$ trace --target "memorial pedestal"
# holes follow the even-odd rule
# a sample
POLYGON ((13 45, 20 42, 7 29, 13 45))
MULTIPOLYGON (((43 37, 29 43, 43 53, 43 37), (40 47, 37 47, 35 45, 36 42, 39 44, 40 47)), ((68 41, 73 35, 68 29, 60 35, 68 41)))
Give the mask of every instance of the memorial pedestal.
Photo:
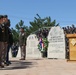
POLYGON ((67 34, 66 36, 69 40, 69 59, 68 62, 69 60, 76 61, 76 34, 67 34))

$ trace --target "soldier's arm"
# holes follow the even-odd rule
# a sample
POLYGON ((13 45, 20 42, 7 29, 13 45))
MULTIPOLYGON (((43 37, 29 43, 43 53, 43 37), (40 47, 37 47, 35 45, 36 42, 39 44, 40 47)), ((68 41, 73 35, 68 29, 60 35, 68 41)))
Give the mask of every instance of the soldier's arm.
POLYGON ((26 32, 24 35, 24 45, 26 45, 26 41, 27 37, 26 36, 26 32))

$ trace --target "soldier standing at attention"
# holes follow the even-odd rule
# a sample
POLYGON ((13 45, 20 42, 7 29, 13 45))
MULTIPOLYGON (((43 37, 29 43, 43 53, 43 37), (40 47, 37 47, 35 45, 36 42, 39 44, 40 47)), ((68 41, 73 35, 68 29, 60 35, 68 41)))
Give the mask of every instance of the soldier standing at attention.
POLYGON ((12 63, 9 61, 9 52, 11 47, 13 43, 13 35, 11 30, 10 27, 11 23, 10 25, 10 20, 8 18, 7 28, 8 26, 8 43, 6 55, 6 59, 5 64, 8 66, 10 64, 12 63))
POLYGON ((21 51, 21 59, 19 60, 25 60, 26 54, 26 34, 24 30, 24 28, 20 28, 19 41, 19 43, 21 51))
POLYGON ((2 62, 2 28, 1 23, 2 25, 2 20, 3 16, 1 14, 0 17, 0 67, 3 68, 4 66, 2 62))
POLYGON ((7 49, 8 43, 7 45, 8 41, 8 29, 7 24, 8 20, 7 15, 4 15, 3 17, 3 14, 0 20, 1 20, 0 26, 1 30, 1 35, 0 33, 1 37, 1 43, 0 47, 1 45, 0 50, 0 65, 2 69, 4 67, 4 63, 6 59, 6 55, 7 49))

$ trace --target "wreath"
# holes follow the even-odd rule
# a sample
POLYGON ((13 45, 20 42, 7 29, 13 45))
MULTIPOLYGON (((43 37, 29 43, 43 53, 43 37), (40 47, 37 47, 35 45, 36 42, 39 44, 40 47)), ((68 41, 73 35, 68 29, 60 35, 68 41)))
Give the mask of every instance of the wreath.
POLYGON ((48 42, 47 38, 40 38, 38 45, 38 49, 42 52, 43 52, 47 51, 48 45, 49 42, 48 42))

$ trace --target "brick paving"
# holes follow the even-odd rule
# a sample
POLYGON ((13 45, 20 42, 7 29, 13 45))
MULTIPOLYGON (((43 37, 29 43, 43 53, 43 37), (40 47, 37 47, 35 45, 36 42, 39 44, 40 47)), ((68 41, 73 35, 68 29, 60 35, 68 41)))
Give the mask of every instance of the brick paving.
POLYGON ((76 75, 76 62, 75 61, 69 62, 65 61, 67 60, 59 59, 49 59, 45 58, 39 59, 30 59, 22 60, 24 61, 17 59, 19 58, 12 58, 11 60, 12 64, 9 66, 5 66, 5 68, 1 69, 0 67, 0 75, 76 75))

